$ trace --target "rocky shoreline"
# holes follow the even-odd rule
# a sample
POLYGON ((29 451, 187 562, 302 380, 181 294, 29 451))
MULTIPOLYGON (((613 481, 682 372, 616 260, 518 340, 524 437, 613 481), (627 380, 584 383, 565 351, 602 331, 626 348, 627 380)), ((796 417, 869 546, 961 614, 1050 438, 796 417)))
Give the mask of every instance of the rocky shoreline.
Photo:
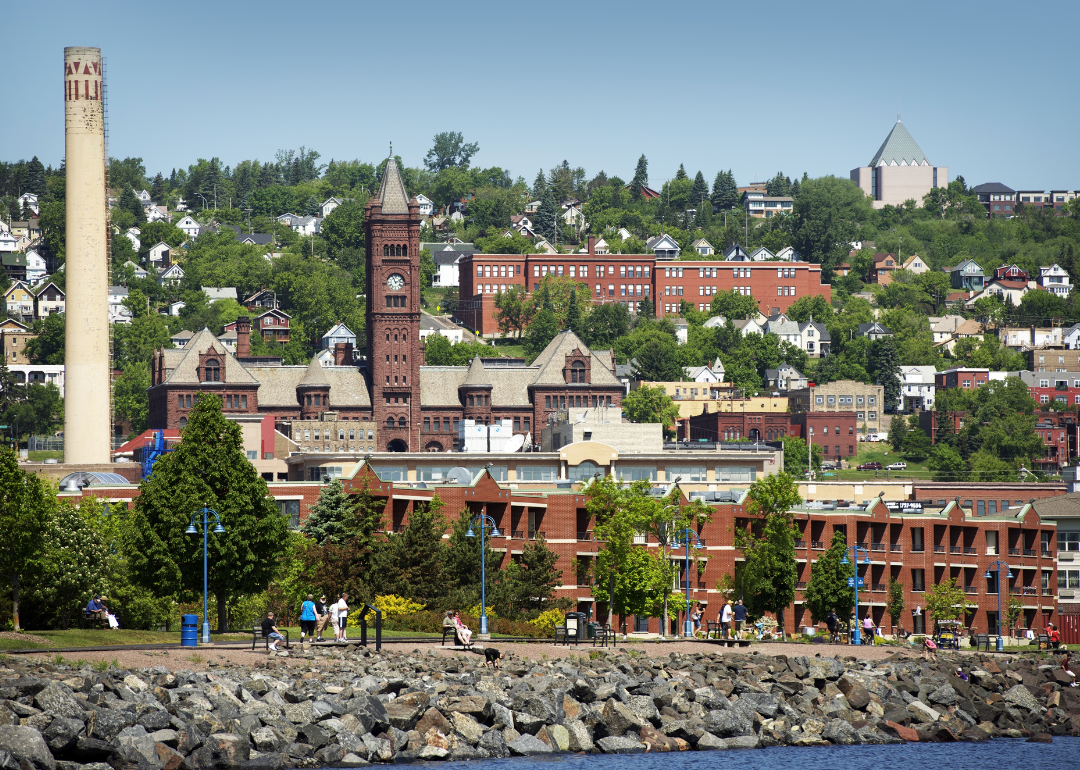
POLYGON ((940 654, 936 664, 901 655, 878 661, 754 654, 677 654, 650 658, 625 649, 539 662, 510 658, 499 673, 484 669, 478 656, 439 657, 432 650, 378 654, 359 648, 273 655, 252 667, 218 666, 206 672, 171 671, 164 667, 128 670, 52 665, 9 656, 0 666, 0 770, 277 770, 290 767, 356 767, 378 762, 491 758, 569 752, 615 753, 897 743, 908 741, 977 741, 1006 736, 1049 742, 1054 735, 1080 736, 1080 690, 1051 657, 940 654), (969 682, 954 676, 956 665, 964 666, 969 682))

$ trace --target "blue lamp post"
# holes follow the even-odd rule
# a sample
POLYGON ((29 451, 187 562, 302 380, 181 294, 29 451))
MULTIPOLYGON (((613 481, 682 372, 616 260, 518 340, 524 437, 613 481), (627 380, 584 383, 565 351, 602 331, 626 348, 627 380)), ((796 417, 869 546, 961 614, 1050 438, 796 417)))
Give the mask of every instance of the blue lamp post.
POLYGON ((1003 569, 1007 572, 1006 578, 1011 580, 1014 576, 1008 564, 1002 561, 998 560, 989 565, 984 577, 988 580, 992 579, 994 571, 997 573, 997 590, 998 600, 996 652, 1003 652, 1003 640, 1001 634, 1001 600, 1002 588, 1001 573, 1003 569))
POLYGON ((466 533, 466 537, 476 537, 472 526, 478 522, 480 527, 481 577, 481 602, 480 635, 488 635, 488 620, 486 614, 486 567, 485 563, 486 545, 485 529, 490 528, 490 535, 498 538, 500 534, 495 522, 490 516, 483 514, 477 514, 472 520, 466 533))
POLYGON ((854 564, 854 577, 849 579, 849 586, 854 588, 855 594, 855 622, 853 632, 851 638, 853 644, 858 645, 862 642, 859 622, 858 601, 858 590, 861 579, 858 575, 859 551, 864 554, 863 563, 868 565, 870 561, 867 550, 863 547, 856 544, 846 549, 841 564, 846 565, 850 563, 847 555, 847 551, 852 551, 854 564))
POLYGON ((690 607, 690 550, 691 546, 696 549, 704 546, 692 528, 684 528, 676 533, 672 541, 673 545, 680 545, 685 547, 685 558, 684 565, 686 577, 685 585, 686 603, 686 615, 684 621, 684 638, 693 638, 693 624, 690 607))
POLYGON ((202 640, 204 644, 210 643, 210 626, 208 618, 208 536, 209 528, 208 515, 212 514, 215 524, 212 531, 217 534, 226 532, 221 523, 219 513, 207 507, 203 507, 200 511, 192 515, 188 527, 184 532, 189 535, 198 533, 197 527, 198 515, 202 514, 202 530, 204 537, 203 550, 204 584, 204 610, 202 632, 202 640))

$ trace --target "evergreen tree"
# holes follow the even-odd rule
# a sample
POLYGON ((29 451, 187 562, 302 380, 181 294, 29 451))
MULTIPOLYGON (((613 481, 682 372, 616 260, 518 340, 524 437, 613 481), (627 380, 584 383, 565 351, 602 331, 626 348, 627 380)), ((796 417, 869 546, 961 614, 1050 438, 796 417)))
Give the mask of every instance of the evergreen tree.
POLYGON ((555 336, 559 333, 558 322, 554 312, 550 307, 550 303, 545 303, 527 328, 524 338, 524 347, 527 354, 530 358, 534 358, 542 352, 555 336))
POLYGON ((46 194, 47 190, 45 171, 44 166, 35 155, 26 167, 26 174, 24 186, 26 192, 30 192, 42 197, 46 194))
POLYGON ((578 303, 576 289, 572 289, 570 296, 565 323, 565 329, 573 332, 583 340, 585 335, 585 325, 580 307, 578 303))
POLYGON ((43 610, 45 619, 58 620, 61 628, 69 629, 72 618, 80 617, 81 610, 95 594, 105 595, 109 561, 109 548, 97 526, 102 513, 102 505, 95 500, 85 501, 78 507, 68 501, 53 507, 44 528, 42 539, 42 554, 33 592, 34 604, 43 610))
POLYGON ((221 397, 203 393, 191 413, 179 447, 156 462, 152 476, 143 481, 132 512, 128 536, 133 580, 160 596, 169 595, 192 596, 203 592, 202 538, 184 534, 193 516, 200 520, 203 506, 218 512, 225 533, 209 534, 209 588, 217 597, 219 630, 228 628, 227 607, 229 597, 264 591, 278 568, 278 561, 286 549, 289 524, 268 492, 266 484, 245 456, 239 426, 223 417, 221 397))
POLYGON ((345 494, 343 485, 340 479, 334 478, 320 490, 319 497, 315 505, 309 506, 310 513, 303 525, 303 533, 310 537, 320 546, 326 543, 341 544, 344 540, 353 506, 349 496, 345 494))
POLYGON ((854 566, 841 564, 847 549, 845 534, 841 531, 834 531, 831 543, 827 551, 812 564, 810 578, 804 591, 804 604, 811 612, 811 616, 815 622, 823 621, 830 611, 835 611, 844 624, 848 621, 851 609, 854 605, 854 589, 847 586, 847 579, 854 574, 854 566))
POLYGON ((651 319, 655 317, 655 307, 649 295, 646 295, 642 301, 639 312, 639 316, 646 319, 651 319))
POLYGON ((377 571, 382 590, 377 593, 391 593, 413 599, 426 604, 437 604, 447 595, 449 587, 444 582, 444 563, 447 550, 441 541, 446 529, 446 522, 442 512, 443 502, 435 494, 429 504, 421 504, 414 509, 403 532, 389 536, 386 546, 381 552, 377 571))
POLYGON ((318 216, 320 209, 318 200, 313 196, 309 196, 305 205, 305 214, 308 216, 318 216))
POLYGON ((709 196, 708 186, 701 171, 698 171, 695 176, 691 190, 690 201, 692 206, 699 209, 703 208, 703 201, 707 200, 709 196))
POLYGON ((649 338, 636 352, 634 360, 634 379, 652 382, 676 382, 682 379, 683 372, 672 347, 664 344, 659 337, 654 336, 649 338))
POLYGON ((648 161, 643 153, 637 162, 635 174, 631 182, 630 189, 631 194, 634 199, 640 199, 642 195, 642 188, 648 186, 648 161))
POLYGON ((886 336, 872 342, 870 356, 875 372, 877 384, 882 385, 883 389, 884 406, 896 408, 900 403, 902 390, 900 374, 900 356, 892 336, 886 336))
MULTIPOLYGON (((452 524, 443 563, 443 583, 452 595, 451 604, 460 607, 471 607, 480 601, 481 565, 481 529, 478 523, 473 527, 472 514, 466 507, 452 524), (472 537, 467 536, 470 529, 474 532, 472 537)), ((484 527, 484 557, 486 593, 490 598, 500 571, 503 554, 492 550, 490 543, 490 528, 484 527)))
POLYGON ((548 187, 544 170, 539 170, 536 178, 534 181, 532 189, 532 194, 533 200, 541 200, 545 191, 548 187))
POLYGON ((550 186, 546 186, 541 197, 541 204, 536 217, 536 228, 539 233, 550 241, 554 242, 559 221, 558 217, 559 211, 554 192, 550 186))
POLYGON ((738 202, 738 192, 732 171, 728 170, 727 172, 719 171, 714 182, 711 198, 713 205, 719 210, 731 210, 738 202))
POLYGON ((158 204, 164 203, 164 199, 167 191, 164 178, 160 172, 153 179, 150 192, 152 200, 158 204))
POLYGON ((688 177, 683 164, 680 164, 679 168, 675 176, 675 180, 680 180, 687 179, 688 177))
POLYGON ((535 600, 537 609, 542 609, 545 603, 551 599, 555 588, 561 583, 562 571, 555 568, 559 555, 547 547, 544 536, 538 533, 536 539, 527 543, 523 549, 516 576, 519 607, 526 606, 535 600))
MULTIPOLYGON (((372 496, 366 482, 361 490, 352 494, 346 502, 337 526, 336 543, 328 540, 320 547, 311 547, 301 551, 302 576, 305 583, 334 596, 346 591, 359 601, 373 601, 381 572, 377 568, 387 541, 381 537, 376 537, 375 532, 382 529, 382 521, 385 502, 372 496)), ((306 526, 304 534, 310 534, 306 526)))
POLYGON ((273 163, 267 162, 260 167, 258 174, 258 179, 257 186, 261 189, 265 189, 274 186, 277 182, 277 174, 276 167, 273 163))
POLYGON ((142 204, 134 192, 131 188, 125 188, 118 202, 118 208, 122 211, 131 213, 134 217, 137 224, 145 224, 146 218, 142 204))

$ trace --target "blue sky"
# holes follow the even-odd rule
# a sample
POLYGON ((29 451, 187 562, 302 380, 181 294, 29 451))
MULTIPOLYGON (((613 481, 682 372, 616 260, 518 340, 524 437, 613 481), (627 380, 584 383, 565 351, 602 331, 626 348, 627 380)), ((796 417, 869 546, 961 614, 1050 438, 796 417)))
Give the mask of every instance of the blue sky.
POLYGON ((501 166, 528 180, 565 159, 572 165, 629 178, 640 153, 648 157, 651 183, 658 186, 683 163, 690 174, 732 168, 740 185, 783 171, 790 176, 841 174, 868 162, 896 120, 897 110, 931 162, 964 175, 969 184, 998 180, 1016 188, 1080 188, 1080 153, 1076 149, 1080 92, 1072 65, 1080 3, 1052 0, 1036 5, 991 1, 694 3, 594 2, 514 3, 193 2, 184 5, 106 2, 5 3, 1 90, 0 160, 39 157, 47 164, 58 164, 63 152, 62 48, 69 45, 100 46, 108 62, 110 151, 114 157, 141 156, 151 174, 217 155, 229 166, 247 158, 272 159, 276 150, 307 145, 329 158, 378 161, 390 143, 408 165, 419 165, 438 131, 455 130, 481 145, 475 163, 501 166))

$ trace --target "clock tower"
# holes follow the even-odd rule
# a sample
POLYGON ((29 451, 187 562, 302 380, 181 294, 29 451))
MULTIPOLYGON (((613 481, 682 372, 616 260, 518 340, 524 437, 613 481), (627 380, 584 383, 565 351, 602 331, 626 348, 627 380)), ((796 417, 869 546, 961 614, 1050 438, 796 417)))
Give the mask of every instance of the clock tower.
POLYGON ((418 201, 408 198, 395 157, 391 156, 387 162, 377 197, 369 200, 365 209, 367 304, 366 310, 367 368, 371 382, 372 414, 378 425, 378 451, 420 451, 420 390, 419 371, 422 348, 419 337, 421 288, 419 247, 420 219, 418 201))

